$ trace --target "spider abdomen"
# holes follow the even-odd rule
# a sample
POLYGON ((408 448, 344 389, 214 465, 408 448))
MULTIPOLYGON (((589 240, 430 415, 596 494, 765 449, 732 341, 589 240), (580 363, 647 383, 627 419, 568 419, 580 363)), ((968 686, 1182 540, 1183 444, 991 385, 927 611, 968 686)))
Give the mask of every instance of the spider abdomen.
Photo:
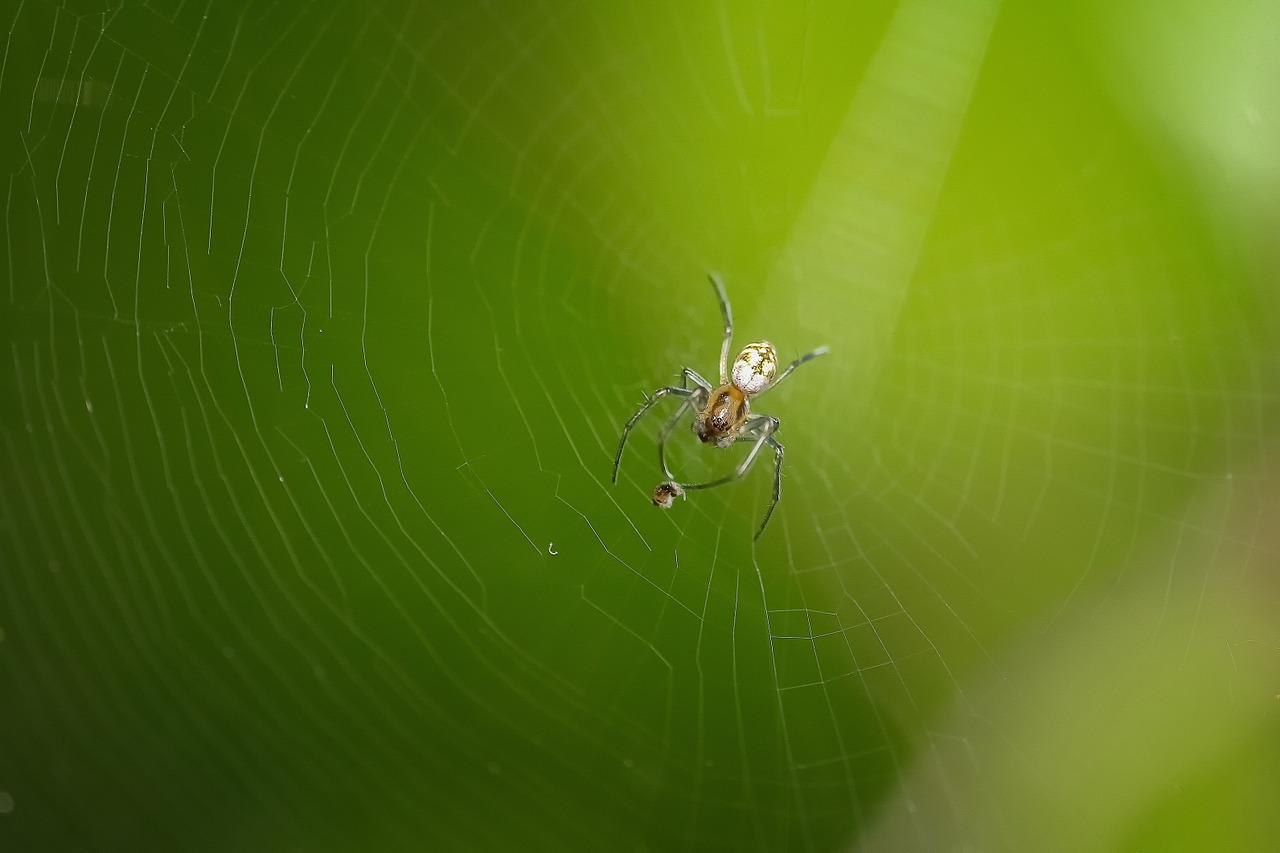
POLYGON ((778 368, 778 357, 775 348, 767 341, 748 343, 738 354, 732 366, 731 373, 732 385, 747 395, 755 395, 761 393, 773 380, 778 368))

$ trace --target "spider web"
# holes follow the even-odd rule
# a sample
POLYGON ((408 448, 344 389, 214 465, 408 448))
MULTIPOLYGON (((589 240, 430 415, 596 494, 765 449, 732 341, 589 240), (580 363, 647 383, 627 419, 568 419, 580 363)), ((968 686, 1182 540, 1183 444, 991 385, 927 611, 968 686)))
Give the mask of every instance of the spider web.
MULTIPOLYGON (((1274 14, 1243 6, 1208 23, 1174 3, 1180 34, 1147 26, 1143 6, 1060 12, 963 0, 844 4, 332 3, 19 3, 0 14, 5 298, 0 440, 0 833, 5 849, 1170 849, 1257 849, 1276 834, 1277 562, 1275 208, 1274 14), (621 423, 685 365, 712 376, 721 332, 706 273, 724 275, 742 342, 769 337, 786 361, 822 343, 831 348, 758 406, 782 420, 784 496, 763 538, 751 538, 769 498, 770 466, 660 512, 648 506, 661 408, 634 433, 616 488, 608 480, 621 423)), ((678 429, 670 461, 685 482, 726 472, 745 448, 712 453, 678 429)))

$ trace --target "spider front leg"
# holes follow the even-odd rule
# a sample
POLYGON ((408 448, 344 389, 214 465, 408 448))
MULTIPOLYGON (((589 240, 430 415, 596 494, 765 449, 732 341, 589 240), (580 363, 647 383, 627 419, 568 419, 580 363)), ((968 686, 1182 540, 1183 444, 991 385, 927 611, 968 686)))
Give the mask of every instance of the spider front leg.
POLYGON ((746 458, 730 473, 717 479, 703 483, 689 484, 678 483, 660 484, 660 488, 665 485, 670 485, 675 493, 689 490, 708 489, 741 479, 749 472, 763 446, 768 445, 774 449, 775 459, 775 473, 771 500, 761 524, 753 538, 758 539, 767 525, 781 496, 781 473, 784 454, 784 447, 773 437, 780 427, 780 422, 777 418, 766 415, 755 415, 750 418, 737 441, 755 441, 746 458))
MULTIPOLYGON (((710 384, 694 370, 686 367, 682 369, 680 386, 670 386, 656 390, 624 426, 614 463, 612 475, 612 483, 616 484, 620 465, 626 443, 632 430, 643 416, 660 400, 669 395, 673 395, 683 398, 680 412, 690 405, 701 407, 712 390, 710 384), (691 389, 687 386, 691 380, 698 387, 691 389)), ((663 450, 664 434, 659 444, 659 458, 665 473, 670 476, 666 471, 663 450)))
POLYGON ((688 409, 694 406, 697 393, 685 399, 675 413, 670 417, 659 431, 657 445, 657 449, 659 464, 664 476, 671 480, 673 476, 665 461, 665 445, 672 431, 680 419, 688 409))
POLYGON ((712 390, 709 384, 695 370, 684 368, 681 375, 681 387, 686 389, 691 378, 699 387, 692 395, 685 398, 681 405, 666 422, 660 430, 658 436, 657 449, 660 468, 669 480, 674 478, 665 461, 665 445, 673 429, 683 414, 690 408, 700 408, 704 407, 712 390))

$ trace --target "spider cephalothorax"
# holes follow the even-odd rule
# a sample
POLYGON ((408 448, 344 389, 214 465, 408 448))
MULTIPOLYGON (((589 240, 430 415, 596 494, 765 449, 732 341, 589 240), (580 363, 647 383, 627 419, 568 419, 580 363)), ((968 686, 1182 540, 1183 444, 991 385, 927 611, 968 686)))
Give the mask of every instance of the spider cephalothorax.
POLYGON ((732 316, 729 302, 720 279, 714 273, 709 277, 718 298, 725 327, 720 359, 720 387, 714 388, 697 372, 687 367, 681 371, 681 385, 658 389, 625 425, 615 459, 613 477, 615 484, 626 440, 637 421, 660 399, 671 394, 683 398, 681 406, 659 433, 659 463, 668 481, 658 484, 653 493, 653 504, 670 509, 676 496, 685 497, 685 490, 710 488, 741 478, 749 470, 762 446, 768 444, 775 452, 775 473, 772 499, 756 537, 763 532, 780 497, 781 471, 784 449, 774 436, 780 427, 779 419, 765 415, 751 415, 750 400, 778 384, 802 363, 827 352, 827 347, 820 347, 796 359, 779 376, 777 350, 767 341, 748 343, 739 353, 730 368, 728 356, 732 335, 732 316), (675 482, 665 462, 665 442, 676 421, 690 406, 697 411, 692 429, 702 442, 724 448, 738 441, 754 442, 745 460, 729 475, 706 483, 684 484, 675 482), (690 380, 698 387, 688 388, 690 380))
POLYGON ((749 415, 749 403, 745 394, 731 384, 714 391, 705 407, 698 412, 693 424, 693 430, 701 441, 721 447, 727 447, 736 441, 749 415))

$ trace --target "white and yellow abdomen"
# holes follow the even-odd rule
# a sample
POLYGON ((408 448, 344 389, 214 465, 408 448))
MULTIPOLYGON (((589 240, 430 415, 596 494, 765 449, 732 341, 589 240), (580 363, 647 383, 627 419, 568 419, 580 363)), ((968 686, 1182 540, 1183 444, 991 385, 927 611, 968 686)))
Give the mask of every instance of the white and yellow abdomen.
POLYGON ((738 354, 731 368, 731 383, 747 395, 755 395, 766 389, 775 377, 778 367, 778 355, 772 344, 766 341, 748 343, 738 354))

